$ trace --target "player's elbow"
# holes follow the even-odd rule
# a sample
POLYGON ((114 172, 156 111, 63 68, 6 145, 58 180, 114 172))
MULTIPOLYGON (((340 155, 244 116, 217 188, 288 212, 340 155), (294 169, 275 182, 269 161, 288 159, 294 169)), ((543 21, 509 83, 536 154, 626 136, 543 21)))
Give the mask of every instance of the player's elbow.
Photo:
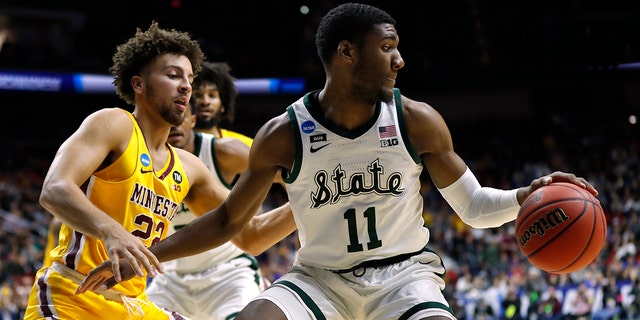
POLYGON ((481 229, 496 228, 501 226, 505 223, 493 223, 488 221, 481 218, 477 219, 463 219, 462 221, 469 226, 476 229, 481 229))
POLYGON ((260 232, 253 222, 254 221, 249 221, 231 240, 235 245, 246 253, 256 256, 259 255, 267 249, 264 239, 261 236, 260 232))
POLYGON ((470 210, 469 208, 458 214, 462 222, 471 227, 477 229, 481 229, 496 228, 501 226, 514 219, 511 216, 513 215, 509 212, 513 210, 502 210, 487 212, 482 211, 484 210, 470 210))
POLYGON ((55 207, 59 201, 67 198, 62 196, 62 194, 64 191, 64 187, 59 183, 44 183, 39 198, 39 204, 44 208, 53 213, 55 207))
POLYGON ((49 210, 50 207, 52 203, 53 199, 50 195, 49 193, 45 192, 45 190, 43 189, 39 197, 39 204, 44 208, 48 210, 49 210))
POLYGON ((255 256, 257 256, 264 252, 268 248, 265 248, 256 241, 249 239, 241 234, 237 234, 231 241, 240 249, 246 253, 255 256))
POLYGON ((263 253, 266 249, 267 248, 262 248, 262 246, 249 244, 247 245, 246 245, 241 248, 244 252, 254 256, 257 256, 263 253))

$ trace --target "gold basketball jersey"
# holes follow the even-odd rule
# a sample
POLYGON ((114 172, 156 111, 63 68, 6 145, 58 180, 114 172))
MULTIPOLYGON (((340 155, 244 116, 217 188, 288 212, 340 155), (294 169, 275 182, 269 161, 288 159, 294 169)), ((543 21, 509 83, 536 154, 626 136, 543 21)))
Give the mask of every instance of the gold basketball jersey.
MULTIPOLYGON (((130 142, 124 153, 108 167, 94 173, 86 184, 86 194, 91 202, 122 225, 130 232, 141 239, 148 247, 166 237, 170 223, 189 189, 189 184, 181 162, 174 149, 167 143, 169 156, 162 170, 154 171, 154 167, 142 133, 133 115, 127 111, 123 110, 129 115, 134 125, 130 142)), ((52 260, 79 272, 85 274, 109 258, 102 241, 84 235, 63 224, 60 235, 59 246, 52 251, 52 260)), ((146 277, 135 277, 130 280, 121 282, 114 288, 128 296, 139 296, 146 288, 146 277)))
POLYGON ((247 136, 237 132, 221 128, 220 130, 221 132, 221 137, 227 138, 230 137, 238 139, 250 147, 251 147, 254 139, 247 136))

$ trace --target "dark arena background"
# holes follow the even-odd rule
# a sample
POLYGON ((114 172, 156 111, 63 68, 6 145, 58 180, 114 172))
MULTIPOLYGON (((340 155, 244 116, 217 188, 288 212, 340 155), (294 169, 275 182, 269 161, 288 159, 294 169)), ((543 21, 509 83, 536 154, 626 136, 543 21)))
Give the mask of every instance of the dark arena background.
MULTIPOLYGON (((547 274, 527 264, 513 239, 513 222, 497 229, 473 230, 463 225, 430 183, 424 191, 426 224, 431 228, 433 248, 446 258, 448 288, 445 292, 459 319, 482 319, 475 306, 485 303, 492 307, 495 320, 506 316, 511 302, 518 300, 523 318, 542 319, 549 294, 554 287, 565 319, 577 319, 572 302, 583 288, 591 296, 590 309, 594 318, 640 319, 640 285, 638 264, 640 189, 638 118, 640 111, 640 0, 528 1, 485 0, 417 1, 363 1, 381 7, 395 17, 405 66, 398 74, 397 86, 406 96, 427 102, 441 112, 450 127, 456 149, 484 185, 505 189, 528 184, 533 178, 557 170, 570 171, 587 178, 596 187, 608 221, 607 241, 599 257, 586 269, 563 276, 547 274)), ((0 258, 1 314, 19 314, 24 307, 46 240, 46 226, 50 216, 36 203, 42 179, 57 148, 78 127, 85 116, 100 108, 118 106, 129 109, 114 93, 108 72, 116 46, 157 19, 161 27, 187 31, 200 42, 209 60, 229 62, 240 90, 236 122, 228 127, 251 136, 267 121, 307 91, 323 87, 324 73, 314 47, 315 27, 326 11, 344 1, 207 1, 185 0, 127 1, 0 0, 0 137, 2 141, 0 163, 0 258)), ((259 257, 264 273, 273 280, 286 271, 295 255, 296 239, 294 234, 259 257)), ((283 198, 274 195, 274 205, 283 198)))

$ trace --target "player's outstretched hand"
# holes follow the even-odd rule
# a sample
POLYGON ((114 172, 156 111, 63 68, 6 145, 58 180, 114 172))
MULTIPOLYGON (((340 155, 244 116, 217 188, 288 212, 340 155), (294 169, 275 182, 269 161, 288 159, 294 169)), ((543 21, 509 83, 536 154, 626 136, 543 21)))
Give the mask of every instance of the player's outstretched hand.
MULTIPOLYGON (((107 260, 89 272, 88 274, 79 285, 74 294, 80 294, 89 290, 96 291, 105 290, 114 286, 119 282, 115 279, 113 271, 113 265, 111 260, 107 260)), ((132 278, 136 275, 132 267, 125 261, 119 264, 120 273, 123 280, 127 280, 132 278)))
POLYGON ((134 236, 123 228, 112 228, 111 232, 107 233, 103 240, 106 249, 112 264, 113 274, 117 282, 122 281, 120 270, 120 265, 121 259, 128 262, 137 276, 144 276, 143 267, 151 277, 155 276, 156 272, 165 273, 161 264, 154 254, 149 250, 139 238, 134 236))

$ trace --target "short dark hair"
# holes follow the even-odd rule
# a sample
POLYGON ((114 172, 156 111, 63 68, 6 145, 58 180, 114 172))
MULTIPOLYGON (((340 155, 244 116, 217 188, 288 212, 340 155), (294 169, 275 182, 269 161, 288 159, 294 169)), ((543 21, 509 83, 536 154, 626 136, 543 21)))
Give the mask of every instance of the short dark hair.
POLYGON ((116 93, 127 103, 133 105, 135 102, 135 94, 129 80, 134 76, 139 74, 146 67, 157 57, 166 54, 177 54, 186 56, 191 62, 194 74, 197 74, 201 68, 200 64, 204 58, 204 54, 200 47, 198 42, 192 39, 188 33, 177 31, 175 29, 167 30, 160 28, 157 22, 153 21, 149 29, 143 32, 140 28, 137 28, 135 35, 126 42, 118 46, 116 52, 112 58, 113 64, 109 70, 114 76, 113 84, 116 89, 116 93))
POLYGON ((326 65, 330 63, 336 48, 341 41, 346 40, 355 43, 362 44, 364 37, 373 29, 375 25, 386 23, 395 25, 396 21, 386 12, 376 7, 368 5, 356 3, 344 3, 330 10, 322 19, 316 33, 316 41, 317 52, 323 64, 326 65))
POLYGON ((234 81, 236 80, 231 74, 231 68, 227 62, 216 62, 204 61, 202 64, 202 69, 198 75, 194 80, 193 87, 195 88, 208 83, 214 84, 218 89, 222 106, 224 107, 221 120, 227 121, 229 123, 233 123, 235 116, 236 101, 238 94, 234 81))

